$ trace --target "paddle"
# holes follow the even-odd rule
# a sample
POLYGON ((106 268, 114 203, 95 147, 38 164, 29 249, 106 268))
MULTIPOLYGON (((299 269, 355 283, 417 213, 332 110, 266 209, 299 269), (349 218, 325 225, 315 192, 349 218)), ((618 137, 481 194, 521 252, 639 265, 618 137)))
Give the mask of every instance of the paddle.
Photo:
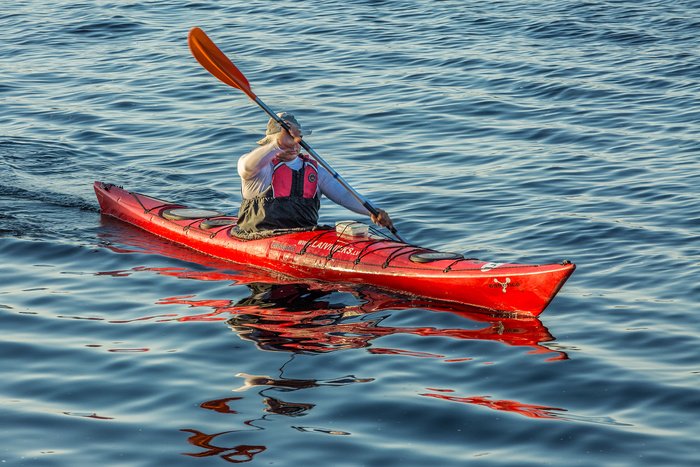
MULTIPOLYGON (((200 28, 194 26, 189 33, 188 42, 191 52, 199 63, 214 76, 226 84, 242 91, 265 111, 268 115, 274 119, 286 130, 290 131, 289 126, 259 98, 253 93, 247 80, 241 72, 209 38, 200 28)), ((370 201, 359 194, 308 145, 305 141, 301 140, 300 144, 320 164, 371 213, 375 216, 379 214, 378 210, 370 201)), ((389 230, 402 242, 407 243, 405 239, 392 226, 389 230)))

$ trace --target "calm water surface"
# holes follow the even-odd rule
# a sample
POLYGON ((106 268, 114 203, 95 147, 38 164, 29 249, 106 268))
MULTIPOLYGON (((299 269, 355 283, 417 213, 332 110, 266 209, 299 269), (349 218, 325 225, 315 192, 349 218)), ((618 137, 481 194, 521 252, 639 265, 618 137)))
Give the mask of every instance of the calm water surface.
MULTIPOLYGON (((700 459, 700 280, 700 142, 700 2, 690 0, 400 1, 133 1, 11 0, 0 8, 0 355, 0 460, 7 465, 58 466, 93 465, 128 466, 181 465, 497 465, 696 465, 700 459), (273 109, 294 111, 314 133, 307 141, 359 191, 392 214, 400 231, 414 243, 489 260, 538 263, 573 260, 579 268, 540 319, 518 319, 366 289, 288 281, 242 265, 227 264, 175 246, 100 215, 91 185, 97 179, 159 197, 235 213, 241 197, 234 162, 261 137, 268 117, 242 93, 215 80, 190 56, 185 37, 192 26, 202 27, 248 77, 255 92, 273 109)), ((355 217, 326 201, 322 222, 355 217)))

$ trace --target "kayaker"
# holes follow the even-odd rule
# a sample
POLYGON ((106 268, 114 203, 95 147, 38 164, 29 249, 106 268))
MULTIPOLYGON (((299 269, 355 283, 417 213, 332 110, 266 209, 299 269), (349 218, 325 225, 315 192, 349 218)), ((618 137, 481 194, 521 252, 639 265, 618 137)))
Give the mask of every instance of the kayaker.
POLYGON ((311 228, 317 224, 320 206, 320 196, 324 195, 336 203, 358 214, 369 216, 376 225, 389 228, 394 225, 388 214, 379 208, 377 216, 373 215, 327 171, 308 156, 300 154, 302 135, 310 134, 310 131, 305 132, 295 117, 289 111, 277 114, 291 128, 291 134, 282 128, 276 120, 271 118, 267 126, 266 137, 258 141, 259 147, 239 158, 238 171, 242 181, 242 200, 238 220, 239 229, 244 232, 256 232, 280 229, 311 228))

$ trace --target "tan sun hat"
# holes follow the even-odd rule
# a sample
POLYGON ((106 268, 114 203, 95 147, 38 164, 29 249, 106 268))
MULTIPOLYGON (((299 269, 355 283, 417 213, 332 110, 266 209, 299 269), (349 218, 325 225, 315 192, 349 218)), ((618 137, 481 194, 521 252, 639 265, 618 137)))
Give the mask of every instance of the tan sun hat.
MULTIPOLYGON (((281 125, 273 117, 268 122, 266 133, 266 137, 257 142, 262 145, 270 144, 269 143, 276 139, 277 134, 282 131, 281 125)), ((294 115, 289 112, 281 112, 276 115, 282 120, 290 123, 298 127, 303 137, 312 133, 312 130, 304 130, 294 115)))

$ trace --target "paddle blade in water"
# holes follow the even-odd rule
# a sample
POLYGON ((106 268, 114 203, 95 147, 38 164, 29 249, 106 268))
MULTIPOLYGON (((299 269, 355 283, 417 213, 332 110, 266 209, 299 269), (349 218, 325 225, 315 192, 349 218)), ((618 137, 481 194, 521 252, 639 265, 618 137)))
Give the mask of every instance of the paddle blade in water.
POLYGON ((209 38, 199 27, 193 27, 188 35, 188 42, 191 52, 199 63, 214 76, 226 84, 241 90, 249 96, 252 100, 256 100, 256 96, 252 91, 246 78, 228 58, 209 38))

